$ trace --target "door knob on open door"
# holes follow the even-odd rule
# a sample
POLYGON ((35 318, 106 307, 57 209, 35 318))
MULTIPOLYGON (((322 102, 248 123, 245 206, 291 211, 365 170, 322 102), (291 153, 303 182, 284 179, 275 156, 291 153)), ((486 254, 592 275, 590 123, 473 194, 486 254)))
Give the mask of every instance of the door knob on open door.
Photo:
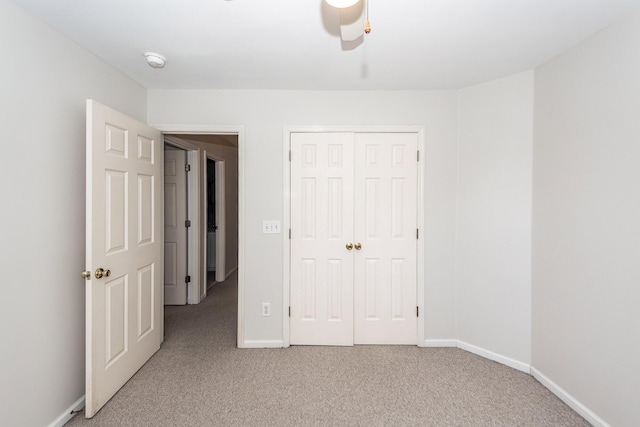
POLYGON ((361 250, 362 247, 360 243, 356 243, 354 247, 355 247, 356 250, 361 250))
POLYGON ((86 280, 91 280, 91 272, 88 270, 83 270, 81 273, 82 278, 86 280))
POLYGON ((351 250, 353 249, 353 245, 352 243, 348 243, 347 245, 346 243, 346 248, 347 250, 351 250))
POLYGON ((111 271, 107 269, 106 271, 102 268, 98 268, 95 272, 95 277, 98 279, 102 278, 103 276, 105 277, 109 277, 111 273, 111 271))

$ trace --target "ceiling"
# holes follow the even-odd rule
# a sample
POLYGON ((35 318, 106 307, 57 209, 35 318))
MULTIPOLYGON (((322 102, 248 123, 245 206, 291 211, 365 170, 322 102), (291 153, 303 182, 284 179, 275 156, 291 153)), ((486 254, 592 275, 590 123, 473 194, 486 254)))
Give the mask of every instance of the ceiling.
POLYGON ((186 140, 193 141, 201 142, 220 146, 231 147, 238 147, 238 135, 206 134, 164 134, 164 135, 186 140))
POLYGON ((387 90, 454 89, 516 73, 538 66, 639 7, 639 0, 368 0, 372 33, 355 42, 341 42, 338 11, 320 0, 12 0, 146 87, 160 89, 254 89, 387 90), (149 68, 141 54, 152 50, 168 57, 167 66, 162 70, 149 68))

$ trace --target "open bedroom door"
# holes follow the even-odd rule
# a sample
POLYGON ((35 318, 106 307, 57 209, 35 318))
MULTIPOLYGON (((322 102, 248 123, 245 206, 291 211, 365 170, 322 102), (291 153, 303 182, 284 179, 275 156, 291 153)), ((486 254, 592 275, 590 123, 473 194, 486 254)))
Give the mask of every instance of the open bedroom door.
POLYGON ((145 363, 159 348, 163 338, 163 203, 162 181, 163 161, 163 140, 159 131, 94 101, 87 100, 86 180, 86 270, 82 272, 86 280, 86 397, 85 416, 90 419, 145 363))

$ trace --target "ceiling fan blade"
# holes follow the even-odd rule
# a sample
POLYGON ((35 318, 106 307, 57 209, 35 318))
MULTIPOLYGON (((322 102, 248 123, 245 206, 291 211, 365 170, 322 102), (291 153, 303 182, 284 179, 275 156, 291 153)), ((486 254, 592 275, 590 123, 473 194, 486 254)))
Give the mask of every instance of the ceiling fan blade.
POLYGON ((343 41, 352 41, 357 39, 363 35, 366 17, 365 16, 364 0, 362 0, 350 7, 339 9, 340 24, 341 32, 341 37, 343 41))

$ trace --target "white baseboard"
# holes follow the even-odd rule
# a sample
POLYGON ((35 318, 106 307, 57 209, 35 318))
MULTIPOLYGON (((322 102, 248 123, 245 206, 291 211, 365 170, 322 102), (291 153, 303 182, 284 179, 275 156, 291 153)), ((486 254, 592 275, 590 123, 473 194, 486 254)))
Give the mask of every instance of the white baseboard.
POLYGON ((455 348, 459 345, 458 344, 456 340, 444 340, 426 339, 422 345, 421 346, 421 347, 430 348, 447 347, 451 347, 455 348))
POLYGON ((485 358, 505 365, 528 374, 532 373, 530 365, 510 358, 473 345, 462 341, 450 339, 426 339, 421 347, 431 348, 446 347, 458 348, 475 354, 485 358))
POLYGON ((284 348, 285 346, 283 340, 245 340, 243 343, 242 348, 284 348))
POLYGON ((76 401, 51 423, 47 427, 61 427, 65 425, 75 414, 71 413, 74 411, 78 411, 82 409, 85 405, 85 397, 84 395, 76 401))
POLYGON ((595 427, 609 427, 611 426, 584 405, 535 368, 531 366, 531 372, 532 376, 553 393, 561 400, 595 427))
POLYGON ((470 352, 488 359, 505 365, 520 371, 530 374, 531 373, 531 369, 530 365, 510 358, 490 351, 467 343, 462 341, 458 341, 458 348, 462 349, 466 351, 470 352))

